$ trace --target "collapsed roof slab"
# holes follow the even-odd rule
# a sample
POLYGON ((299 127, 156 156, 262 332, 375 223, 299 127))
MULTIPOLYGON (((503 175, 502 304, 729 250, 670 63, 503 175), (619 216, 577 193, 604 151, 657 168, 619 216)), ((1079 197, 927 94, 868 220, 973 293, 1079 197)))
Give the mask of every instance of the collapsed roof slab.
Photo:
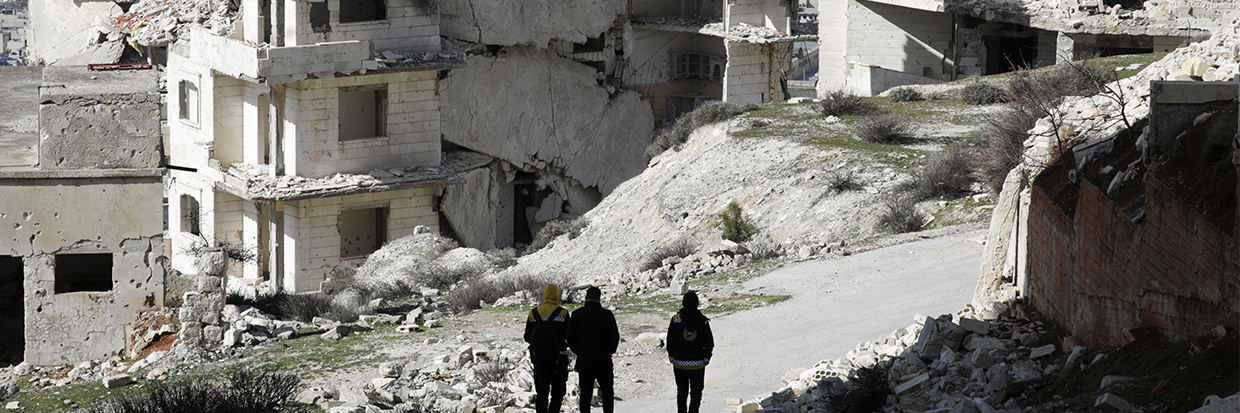
POLYGON ((760 44, 787 43, 818 40, 818 35, 786 35, 769 28, 750 25, 745 23, 739 23, 730 28, 725 27, 723 23, 715 21, 678 18, 636 17, 631 20, 632 28, 663 31, 701 34, 719 38, 734 42, 760 44))
MULTIPOLYGON (((1208 34, 1209 29, 1221 27, 1229 22, 1228 17, 1240 12, 1240 6, 1230 0, 1185 0, 1146 2, 1146 7, 1136 10, 1124 9, 1118 5, 1107 7, 1103 0, 1027 0, 1023 1, 997 0, 947 0, 946 11, 992 21, 1017 24, 1033 28, 1066 33, 1107 34, 1142 36, 1168 36, 1185 37, 1208 34)), ((874 0, 883 3, 895 3, 897 0, 874 0)))
POLYGON ((444 159, 439 167, 417 166, 392 168, 384 170, 374 170, 367 174, 337 174, 327 177, 314 179, 297 176, 282 176, 274 177, 263 167, 243 163, 233 164, 216 184, 217 189, 249 201, 290 201, 392 191, 413 188, 431 188, 458 185, 464 182, 461 173, 484 166, 493 160, 489 156, 468 152, 453 151, 444 153, 444 159))

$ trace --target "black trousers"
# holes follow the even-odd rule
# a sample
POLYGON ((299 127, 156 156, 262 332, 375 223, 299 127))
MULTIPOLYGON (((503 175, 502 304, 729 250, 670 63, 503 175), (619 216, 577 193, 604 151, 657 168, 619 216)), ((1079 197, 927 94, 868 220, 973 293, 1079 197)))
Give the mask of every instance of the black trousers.
POLYGON ((535 406, 537 413, 559 413, 566 391, 566 385, 568 377, 568 357, 564 355, 559 355, 554 363, 534 363, 533 369, 534 385, 536 393, 535 406))
POLYGON ((688 370, 673 367, 677 389, 677 413, 698 413, 701 402, 702 394, 704 386, 704 367, 696 370, 688 370))
POLYGON ((577 370, 579 378, 580 395, 579 400, 579 408, 581 413, 590 413, 594 384, 597 380, 599 388, 599 394, 602 407, 604 413, 614 413, 614 369, 609 359, 607 362, 592 366, 582 366, 579 362, 577 370))

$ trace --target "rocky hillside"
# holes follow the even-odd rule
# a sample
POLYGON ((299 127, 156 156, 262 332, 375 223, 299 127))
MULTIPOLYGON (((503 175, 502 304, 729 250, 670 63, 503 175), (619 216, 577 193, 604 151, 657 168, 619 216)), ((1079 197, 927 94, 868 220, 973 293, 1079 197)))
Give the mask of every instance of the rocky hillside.
MULTIPOLYGON (((577 238, 559 237, 549 247, 523 257, 513 271, 569 275, 581 281, 607 285, 615 277, 637 272, 643 261, 658 249, 683 237, 707 249, 722 241, 717 216, 729 202, 736 201, 761 232, 758 237, 770 239, 785 253, 806 257, 824 253, 838 253, 883 234, 876 226, 885 198, 899 194, 930 156, 949 142, 971 142, 991 107, 974 107, 951 101, 897 103, 879 98, 884 111, 904 116, 918 126, 916 143, 904 145, 887 145, 864 142, 854 137, 854 130, 861 117, 836 118, 820 115, 817 103, 774 104, 695 131, 681 150, 670 150, 653 158, 644 173, 622 184, 583 218, 589 223, 577 238), (849 176, 860 186, 857 190, 834 192, 829 182, 849 176)), ((971 190, 979 196, 948 201, 936 200, 922 202, 917 208, 935 219, 929 226, 987 219, 984 188, 976 184, 971 190)))

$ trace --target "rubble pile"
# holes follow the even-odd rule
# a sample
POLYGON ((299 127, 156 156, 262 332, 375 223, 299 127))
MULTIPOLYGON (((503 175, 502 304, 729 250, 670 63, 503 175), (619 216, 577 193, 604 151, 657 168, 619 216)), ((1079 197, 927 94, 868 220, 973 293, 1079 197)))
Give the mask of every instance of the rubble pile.
POLYGON ((1104 0, 955 0, 948 2, 946 9, 952 12, 964 14, 990 21, 999 21, 1028 24, 1032 27, 1050 30, 1062 30, 1076 32, 1124 33, 1146 35, 1170 35, 1185 36, 1202 32, 1201 28, 1210 26, 1220 11, 1196 9, 1183 1, 1165 0, 1144 1, 1142 7, 1126 8, 1117 3, 1108 6, 1104 0))
MULTIPOLYGON (((1133 76, 1110 85, 1111 92, 1085 97, 1066 97, 1060 107, 1060 119, 1045 118, 1038 120, 1030 134, 1034 140, 1041 142, 1036 146, 1040 152, 1034 154, 1035 159, 1049 156, 1050 141, 1057 137, 1068 139, 1080 138, 1076 148, 1091 148, 1094 143, 1112 139, 1121 131, 1137 121, 1148 117, 1150 112, 1150 82, 1163 80, 1184 81, 1232 81, 1240 75, 1240 21, 1235 21, 1226 29, 1217 31, 1210 39, 1177 49, 1158 61, 1150 64, 1133 76)), ((1080 158, 1082 165, 1086 158, 1080 158)))
POLYGON ((723 271, 734 269, 750 261, 751 254, 745 247, 734 242, 724 240, 719 244, 699 253, 683 257, 674 256, 663 259, 660 267, 634 273, 630 272, 614 275, 607 279, 594 279, 594 285, 609 285, 622 287, 621 293, 639 294, 652 292, 670 287, 672 294, 683 294, 688 291, 688 281, 695 278, 707 276, 723 271))
POLYGON ((1022 412, 1023 390, 1046 385, 1054 375, 1067 369, 1082 368, 1105 357, 1075 345, 1075 339, 1069 338, 1060 343, 1052 343, 1054 337, 1041 322, 1030 322, 981 316, 994 314, 990 311, 976 312, 970 306, 954 315, 948 314, 935 318, 917 315, 914 324, 897 330, 884 339, 860 344, 843 358, 823 361, 787 381, 788 386, 763 399, 748 402, 734 401, 738 411, 754 411, 749 409, 781 409, 785 412, 826 412, 826 397, 844 392, 849 372, 858 367, 879 366, 887 371, 891 391, 885 411, 1022 412), (1064 365, 1050 362, 1068 346, 1072 354, 1064 365))
POLYGON ((143 46, 165 46, 188 34, 189 27, 193 25, 201 25, 215 35, 224 35, 232 31, 235 20, 240 16, 239 12, 231 2, 210 2, 198 0, 142 0, 131 6, 127 12, 109 19, 110 27, 129 37, 129 41, 143 46), (212 3, 218 3, 217 7, 212 7, 212 3))
MULTIPOLYGON (((955 314, 947 314, 934 318, 916 314, 914 324, 897 330, 881 340, 861 343, 842 358, 822 361, 807 370, 791 372, 785 379, 788 385, 767 397, 744 401, 737 399, 729 400, 730 411, 739 412, 823 413, 831 411, 826 399, 847 391, 850 371, 863 367, 876 367, 886 372, 890 392, 883 412, 988 412, 1065 411, 1067 402, 1057 399, 1050 404, 1027 397, 1029 393, 1057 382, 1112 356, 1111 352, 1085 348, 1074 336, 1061 337, 1047 324, 1008 317, 1007 304, 993 303, 980 311, 968 306, 955 314)), ((1094 407, 1103 411, 1138 411, 1133 405, 1108 391, 1096 399, 1094 407)), ((1104 391, 1134 378, 1110 375, 1100 380, 1098 389, 1104 391)), ((1211 341, 1232 334, 1222 325, 1210 332, 1211 341)), ((1219 398, 1212 395, 1205 403, 1217 402, 1219 398)))

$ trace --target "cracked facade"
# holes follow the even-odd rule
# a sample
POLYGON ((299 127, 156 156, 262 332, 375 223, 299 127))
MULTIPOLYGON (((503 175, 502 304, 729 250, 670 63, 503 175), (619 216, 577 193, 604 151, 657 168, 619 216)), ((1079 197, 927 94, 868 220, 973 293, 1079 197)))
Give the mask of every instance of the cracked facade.
POLYGON ((836 19, 819 19, 821 38, 819 94, 838 89, 849 89, 864 95, 872 95, 900 85, 936 83, 968 77, 1001 73, 1025 66, 1041 67, 1083 57, 1171 51, 1192 38, 1202 38, 1240 11, 1240 4, 1227 0, 1163 0, 1151 1, 1081 0, 823 0, 818 7, 822 16, 844 16, 836 19))
POLYGON ((127 349, 127 327, 140 312, 164 306, 168 268, 161 221, 164 171, 160 167, 160 100, 154 72, 87 72, 85 68, 30 67, 4 71, 5 84, 24 86, 4 89, 5 101, 25 102, 12 110, 38 116, 37 156, 8 162, 0 170, 0 251, 0 341, 0 365, 26 361, 37 364, 58 364, 105 357, 127 349))

